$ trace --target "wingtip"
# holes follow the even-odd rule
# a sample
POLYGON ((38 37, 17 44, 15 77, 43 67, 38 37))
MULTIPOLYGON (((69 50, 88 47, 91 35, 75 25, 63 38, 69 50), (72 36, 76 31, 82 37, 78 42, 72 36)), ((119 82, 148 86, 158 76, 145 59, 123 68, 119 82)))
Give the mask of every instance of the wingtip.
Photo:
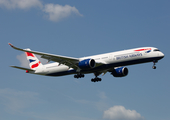
POLYGON ((12 48, 13 46, 11 43, 8 43, 12 48))

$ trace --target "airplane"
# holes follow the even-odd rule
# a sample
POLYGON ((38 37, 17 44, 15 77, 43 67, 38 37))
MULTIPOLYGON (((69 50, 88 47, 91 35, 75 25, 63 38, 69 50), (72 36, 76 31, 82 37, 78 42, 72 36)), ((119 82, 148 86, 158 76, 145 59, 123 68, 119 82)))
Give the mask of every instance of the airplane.
POLYGON ((74 74, 74 78, 82 78, 85 76, 84 74, 94 73, 95 77, 90 80, 93 82, 97 82, 101 81, 101 78, 97 77, 101 74, 105 75, 108 71, 109 72, 115 77, 123 77, 128 75, 128 68, 124 66, 144 63, 151 62, 153 62, 153 69, 157 69, 155 65, 158 61, 164 57, 164 54, 158 49, 154 47, 143 47, 126 50, 97 55, 84 57, 79 58, 69 57, 58 55, 40 52, 29 50, 31 49, 23 49, 16 47, 10 43, 8 43, 11 47, 17 50, 25 52, 30 68, 27 68, 15 66, 11 66, 11 67, 20 69, 26 71, 26 73, 36 74, 40 75, 51 76, 59 76, 70 75, 74 74), (49 61, 53 61, 53 63, 44 64, 44 65, 39 61, 35 54, 40 55, 42 59, 43 58, 48 60, 49 63, 49 61))

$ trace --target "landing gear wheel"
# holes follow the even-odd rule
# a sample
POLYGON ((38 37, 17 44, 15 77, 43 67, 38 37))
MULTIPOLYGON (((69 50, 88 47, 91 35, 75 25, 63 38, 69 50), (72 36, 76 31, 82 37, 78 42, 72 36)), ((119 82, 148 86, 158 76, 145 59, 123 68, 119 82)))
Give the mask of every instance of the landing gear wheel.
POLYGON ((93 79, 91 79, 91 82, 98 82, 102 80, 103 79, 97 77, 93 79))
POLYGON ((75 77, 73 78, 78 78, 76 79, 84 77, 86 75, 82 74, 77 74, 73 76, 75 77))
POLYGON ((151 67, 154 69, 156 69, 156 66, 151 67))
POLYGON ((156 66, 155 66, 158 61, 153 60, 155 61, 153 61, 154 64, 152 68, 155 69, 156 69, 156 66))
POLYGON ((78 79, 78 75, 73 75, 75 76, 73 77, 78 79))

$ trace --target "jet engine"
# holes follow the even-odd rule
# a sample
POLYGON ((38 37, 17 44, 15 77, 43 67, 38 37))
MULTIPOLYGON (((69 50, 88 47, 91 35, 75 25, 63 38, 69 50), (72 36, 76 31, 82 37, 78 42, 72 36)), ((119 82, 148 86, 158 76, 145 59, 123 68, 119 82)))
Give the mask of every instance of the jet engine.
POLYGON ((80 61, 78 64, 79 68, 84 69, 88 69, 96 67, 95 66, 95 60, 93 59, 87 59, 80 61))
POLYGON ((112 72, 111 74, 115 77, 122 77, 127 76, 128 72, 128 69, 125 67, 118 67, 120 68, 115 68, 112 72))

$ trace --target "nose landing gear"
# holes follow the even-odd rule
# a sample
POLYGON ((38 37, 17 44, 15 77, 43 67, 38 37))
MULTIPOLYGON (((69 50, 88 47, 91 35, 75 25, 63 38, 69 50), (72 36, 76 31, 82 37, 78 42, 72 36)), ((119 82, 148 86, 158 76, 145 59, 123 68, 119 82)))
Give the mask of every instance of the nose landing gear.
POLYGON ((158 61, 154 60, 153 63, 154 63, 152 67, 154 69, 156 69, 156 66, 155 66, 158 61))

